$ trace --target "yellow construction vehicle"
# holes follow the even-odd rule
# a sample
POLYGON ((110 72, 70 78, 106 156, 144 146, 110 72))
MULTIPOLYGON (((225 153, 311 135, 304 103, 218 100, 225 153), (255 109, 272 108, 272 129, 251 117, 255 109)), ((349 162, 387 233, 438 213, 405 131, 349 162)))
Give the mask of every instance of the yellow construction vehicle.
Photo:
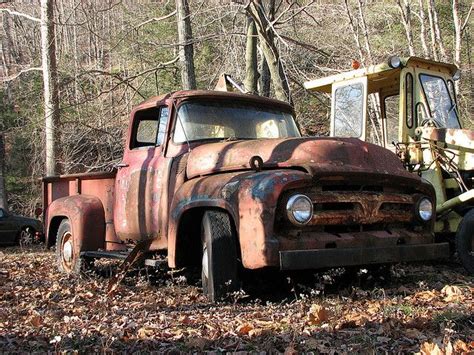
POLYGON ((416 57, 402 58, 392 56, 387 62, 310 81, 304 84, 306 89, 331 95, 331 136, 346 137, 354 137, 383 146, 396 152, 408 170, 412 171, 430 182, 436 190, 436 217, 435 231, 438 238, 451 241, 462 264, 470 273, 474 272, 474 131, 462 128, 460 121, 456 95, 456 83, 461 73, 455 65, 433 61, 416 57))

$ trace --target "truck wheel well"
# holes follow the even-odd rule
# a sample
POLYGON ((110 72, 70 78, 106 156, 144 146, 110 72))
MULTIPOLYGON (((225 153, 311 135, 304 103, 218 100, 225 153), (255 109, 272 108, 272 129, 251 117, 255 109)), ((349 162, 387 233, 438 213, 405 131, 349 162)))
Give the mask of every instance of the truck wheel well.
MULTIPOLYGON (((184 266, 197 266, 201 265, 202 252, 201 239, 201 225, 204 213, 210 209, 222 211, 228 214, 227 210, 219 208, 197 207, 186 211, 182 216, 180 220, 177 232, 176 259, 176 265, 181 267, 184 266)), ((236 242, 238 257, 240 260, 240 248, 238 236, 236 242)), ((235 231, 235 223, 231 215, 229 214, 232 225, 235 231)))
POLYGON ((65 216, 56 216, 54 217, 53 217, 49 225, 49 227, 47 239, 47 248, 50 248, 56 244, 57 233, 62 220, 67 219, 67 217, 65 216))

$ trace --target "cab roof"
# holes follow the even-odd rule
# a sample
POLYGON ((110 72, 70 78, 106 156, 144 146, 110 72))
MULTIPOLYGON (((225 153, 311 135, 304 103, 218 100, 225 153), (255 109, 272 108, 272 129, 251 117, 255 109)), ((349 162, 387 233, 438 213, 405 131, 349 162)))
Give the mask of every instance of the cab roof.
POLYGON ((214 99, 227 99, 254 102, 268 106, 278 106, 291 112, 293 109, 291 105, 285 102, 278 100, 256 95, 231 92, 208 90, 182 90, 166 94, 152 97, 144 101, 135 107, 135 111, 154 107, 161 102, 168 99, 174 99, 180 101, 189 98, 199 98, 211 100, 214 99))
POLYGON ((333 84, 339 82, 363 77, 367 75, 368 81, 368 93, 372 93, 377 91, 382 87, 393 86, 397 86, 399 82, 399 76, 400 72, 403 67, 418 67, 454 75, 458 68, 453 64, 438 62, 427 59, 412 56, 412 57, 401 58, 401 66, 397 68, 393 68, 388 65, 388 62, 369 66, 369 67, 345 72, 327 77, 317 79, 305 82, 304 87, 308 90, 326 93, 331 93, 333 84))

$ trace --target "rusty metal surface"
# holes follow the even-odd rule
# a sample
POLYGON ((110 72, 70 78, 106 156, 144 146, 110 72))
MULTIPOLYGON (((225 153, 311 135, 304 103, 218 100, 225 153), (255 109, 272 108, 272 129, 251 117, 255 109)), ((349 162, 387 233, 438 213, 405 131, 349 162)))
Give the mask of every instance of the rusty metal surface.
MULTIPOLYGON (((147 249, 168 249, 168 264, 175 267, 179 237, 179 224, 186 213, 201 208, 219 208, 227 211, 233 219, 237 232, 243 266, 251 269, 279 265, 279 252, 286 250, 324 249, 330 247, 347 248, 397 245, 401 243, 412 245, 432 242, 432 224, 420 225, 414 221, 413 206, 421 193, 435 199, 432 187, 404 169, 397 156, 385 149, 353 138, 310 138, 268 139, 204 144, 197 142, 178 145, 166 139, 163 146, 130 149, 131 124, 123 157, 123 167, 115 174, 80 175, 46 178, 44 184, 48 226, 53 216, 66 215, 72 219, 73 233, 81 238, 93 236, 101 245, 82 245, 74 249, 81 251, 100 247, 109 250, 125 248, 123 242, 148 240, 147 249), (307 227, 289 225, 282 209, 289 193, 306 192, 314 202, 316 214, 307 227), (260 156, 264 166, 251 169, 251 157, 260 156), (349 210, 325 208, 336 204, 351 205, 349 210), (358 184, 361 188, 340 191, 337 187, 358 184), (343 227, 343 231, 331 230, 332 227, 343 227), (363 190, 369 184, 371 189, 363 190)), ((149 99, 135 108, 131 115, 131 123, 137 110, 166 105, 170 109, 169 132, 173 126, 174 105, 189 99, 239 99, 269 105, 278 105, 285 110, 292 110, 287 104, 274 100, 235 93, 199 91, 182 91, 149 99)), ((193 228, 201 230, 198 220, 193 228)))
POLYGON ((437 244, 421 244, 414 246, 371 247, 346 249, 300 250, 286 251, 280 252, 280 269, 285 270, 316 269, 345 266, 368 265, 373 264, 416 261, 436 259, 449 257, 449 243, 439 243, 437 244))
POLYGON ((226 171, 230 171, 250 169, 250 158, 258 154, 263 160, 265 168, 281 168, 300 167, 310 169, 316 174, 336 174, 349 172, 379 174, 406 177, 412 177, 410 173, 406 171, 396 155, 381 147, 352 138, 330 138, 322 137, 315 138, 262 139, 258 140, 218 143, 202 145, 194 149, 190 154, 187 174, 189 178, 226 171))
POLYGON ((60 215, 70 219, 74 236, 83 240, 86 235, 88 240, 97 240, 92 242, 87 241, 82 250, 93 250, 98 247, 105 248, 104 242, 107 242, 109 249, 123 249, 123 243, 116 237, 113 225, 113 213, 115 173, 93 174, 80 174, 58 177, 49 177, 44 179, 43 187, 45 199, 44 204, 44 216, 48 229, 46 233, 47 245, 52 244, 48 241, 54 239, 56 235, 51 235, 50 227, 52 218, 60 215))
POLYGON ((70 222, 73 239, 74 251, 78 253, 84 250, 95 250, 106 247, 104 238, 105 232, 105 221, 104 210, 101 202, 98 197, 90 195, 75 195, 59 198, 51 203, 48 208, 48 227, 46 244, 50 245, 50 239, 56 237, 50 232, 51 219, 56 216, 63 216, 68 218, 70 222))
POLYGON ((424 127, 422 133, 422 138, 428 140, 433 141, 442 145, 444 143, 448 145, 458 146, 466 149, 474 153, 474 131, 466 129, 458 129, 440 128, 424 127))

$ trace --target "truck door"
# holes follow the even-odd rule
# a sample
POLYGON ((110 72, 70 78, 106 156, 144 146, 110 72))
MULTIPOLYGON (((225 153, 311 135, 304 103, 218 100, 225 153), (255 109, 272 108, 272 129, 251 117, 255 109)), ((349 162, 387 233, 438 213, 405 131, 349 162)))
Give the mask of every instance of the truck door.
POLYGON ((331 122, 331 136, 340 137, 354 137, 362 140, 366 140, 367 114, 367 77, 364 77, 338 83, 332 84, 332 99, 331 122))
POLYGON ((131 125, 127 142, 124 152, 123 161, 118 165, 119 169, 117 174, 115 186, 114 224, 116 233, 122 240, 127 239, 139 240, 159 236, 159 227, 157 209, 159 205, 161 196, 161 185, 166 167, 163 161, 161 143, 164 138, 164 132, 166 128, 168 119, 168 109, 165 105, 161 107, 152 107, 136 111, 132 115, 131 125))

